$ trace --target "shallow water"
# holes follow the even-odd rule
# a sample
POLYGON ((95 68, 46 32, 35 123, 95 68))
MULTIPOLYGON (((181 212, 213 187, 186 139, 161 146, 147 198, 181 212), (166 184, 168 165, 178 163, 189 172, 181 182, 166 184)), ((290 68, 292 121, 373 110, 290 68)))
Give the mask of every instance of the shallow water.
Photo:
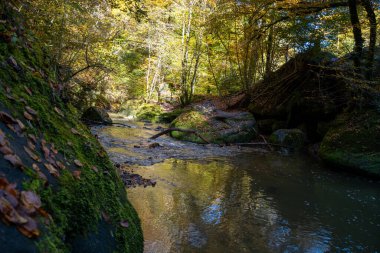
MULTIPOLYGON (((204 154, 201 147, 198 157, 193 153, 196 159, 183 159, 173 158, 148 166, 138 166, 134 170, 145 177, 157 180, 156 188, 144 188, 140 187, 128 189, 128 196, 141 218, 145 237, 145 252, 287 252, 380 252, 380 183, 360 177, 329 171, 307 157, 300 155, 283 156, 279 154, 259 154, 246 150, 225 150, 215 157, 204 154)), ((111 134, 112 130, 108 128, 98 132, 100 136, 108 138, 117 142, 123 136, 111 134)), ((148 149, 139 153, 142 158, 146 157, 148 149)), ((218 147, 209 147, 210 152, 218 147)), ((148 134, 141 129, 142 136, 148 134)))

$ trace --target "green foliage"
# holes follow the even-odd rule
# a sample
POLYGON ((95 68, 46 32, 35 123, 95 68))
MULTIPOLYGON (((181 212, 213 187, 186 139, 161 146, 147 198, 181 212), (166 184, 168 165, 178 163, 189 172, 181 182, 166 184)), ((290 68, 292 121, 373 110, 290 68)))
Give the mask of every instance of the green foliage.
MULTIPOLYGON (((53 217, 48 224, 42 224, 42 235, 37 242, 37 246, 41 252, 71 252, 71 244, 78 236, 96 234, 98 228, 97 224, 101 223, 103 212, 110 216, 110 224, 114 229, 118 252, 142 252, 143 244, 142 233, 138 216, 126 198, 124 186, 116 172, 115 168, 106 156, 102 157, 98 154, 106 154, 98 141, 91 134, 88 128, 80 122, 78 112, 72 105, 63 103, 54 89, 49 85, 56 83, 56 79, 50 79, 54 74, 54 66, 48 66, 51 59, 40 47, 39 41, 27 31, 18 28, 24 23, 16 23, 10 24, 10 19, 7 19, 7 26, 2 24, 0 29, 4 32, 13 31, 16 26, 17 41, 0 41, 0 55, 4 63, 0 69, 0 107, 8 109, 13 116, 22 119, 25 103, 38 112, 38 120, 27 126, 27 132, 36 135, 39 139, 43 138, 49 143, 54 143, 59 152, 59 156, 71 163, 68 169, 61 172, 61 176, 56 180, 51 180, 50 185, 46 188, 41 180, 35 178, 34 172, 29 167, 26 171, 26 178, 23 182, 23 189, 29 189, 38 193, 41 197, 43 208, 53 217), (78 159, 84 164, 84 168, 74 168, 73 159, 78 159), (5 96, 5 89, 9 85, 15 101, 5 96), (73 169, 82 171, 80 180, 73 177, 71 173, 73 169), (11 56, 21 69, 21 71, 6 62, 11 56), (126 229, 120 226, 118 222, 128 220, 130 227, 126 229), (60 108, 64 115, 64 118, 54 111, 54 107, 60 108), (72 133, 72 127, 81 132, 79 136, 72 133), (32 91, 33 95, 27 93, 25 87, 27 87, 32 91), (99 172, 95 172, 91 167, 97 166, 99 172)), ((13 13, 15 18, 19 15, 12 12, 1 3, 0 15, 4 15, 4 7, 7 14, 13 13)))

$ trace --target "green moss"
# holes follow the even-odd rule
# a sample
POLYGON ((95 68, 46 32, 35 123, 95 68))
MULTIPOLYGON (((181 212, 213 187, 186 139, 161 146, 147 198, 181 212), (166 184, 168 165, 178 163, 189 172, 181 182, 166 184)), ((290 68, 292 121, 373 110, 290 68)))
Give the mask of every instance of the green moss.
POLYGON ((378 140, 380 139, 380 117, 379 113, 373 110, 369 110, 361 112, 357 111, 350 113, 346 112, 339 116, 332 126, 330 127, 321 144, 319 152, 321 158, 328 163, 337 167, 356 170, 372 174, 380 175, 380 144, 378 140))
POLYGON ((296 149, 296 150, 300 149, 304 146, 305 140, 305 135, 301 130, 297 129, 279 129, 270 135, 269 140, 270 143, 279 144, 292 148, 296 149))
POLYGON ((136 118, 139 120, 146 120, 152 122, 158 122, 161 114, 162 114, 162 110, 160 106, 159 105, 149 104, 145 104, 139 108, 136 114, 136 118))
MULTIPOLYGON (((41 197, 43 207, 52 217, 49 224, 41 225, 42 232, 41 237, 35 243, 40 252, 70 252, 77 237, 84 241, 92 235, 101 234, 99 228, 106 229, 101 226, 103 213, 110 217, 107 224, 112 228, 107 233, 112 233, 116 252, 143 252, 143 238, 139 219, 135 211, 127 199, 125 190, 116 170, 99 143, 91 134, 88 128, 79 121, 79 115, 77 111, 72 105, 63 103, 50 86, 48 82, 55 83, 55 80, 46 80, 45 78, 54 76, 54 71, 47 66, 50 60, 40 47, 30 41, 27 33, 23 37, 19 37, 17 46, 11 45, 4 41, 0 41, 0 54, 2 60, 6 60, 12 55, 23 71, 17 71, 5 62, 0 68, 0 110, 9 110, 12 116, 23 120, 27 128, 27 133, 32 133, 40 138, 44 138, 49 143, 54 143, 59 152, 60 159, 71 164, 66 171, 61 171, 61 175, 57 180, 52 180, 47 188, 31 168, 26 168, 24 175, 29 179, 22 181, 22 189, 36 191, 41 197), (28 124, 23 116, 25 104, 20 99, 24 100, 26 104, 38 112, 38 119, 28 124), (5 96, 5 86, 11 87, 11 93, 16 101, 12 100, 5 96), (81 169, 74 166, 73 159, 79 159, 84 165, 81 169), (81 170, 80 180, 72 176, 72 170, 81 170), (118 223, 127 219, 130 225, 127 229, 121 227, 118 223), (66 117, 61 116, 53 110, 54 106, 60 109, 66 117), (26 94, 25 86, 32 91, 33 95, 26 94), (81 135, 74 134, 71 129, 76 129, 81 135), (92 170, 92 166, 96 166, 99 172, 92 170), (44 74, 44 79, 39 72, 44 74), (71 147, 68 142, 72 143, 71 147)), ((25 142, 24 137, 14 137, 19 138, 21 142, 25 142)), ((0 30, 6 28, 1 24, 0 30)))
POLYGON ((166 112, 162 113, 159 117, 159 122, 166 123, 172 123, 177 117, 183 113, 190 111, 188 110, 190 109, 185 109, 179 108, 172 111, 168 112, 166 112))

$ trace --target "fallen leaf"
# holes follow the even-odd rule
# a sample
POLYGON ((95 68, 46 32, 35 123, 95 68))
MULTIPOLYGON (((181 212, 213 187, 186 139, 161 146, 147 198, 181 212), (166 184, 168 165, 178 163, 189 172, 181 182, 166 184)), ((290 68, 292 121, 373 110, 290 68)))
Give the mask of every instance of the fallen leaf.
POLYGON ((80 134, 75 128, 71 128, 71 132, 76 135, 80 135, 80 134))
POLYGON ((7 85, 5 89, 7 93, 11 93, 11 88, 8 86, 7 85))
POLYGON ((96 166, 92 166, 92 170, 96 172, 98 172, 99 171, 97 167, 96 166))
POLYGON ((56 161, 57 166, 62 170, 66 169, 65 165, 59 161, 56 161))
POLYGON ((74 160, 75 165, 77 165, 79 167, 83 167, 83 164, 78 160, 74 160))
POLYGON ((32 91, 28 88, 29 87, 24 86, 25 91, 31 96, 33 95, 32 91))
POLYGON ((42 162, 41 161, 40 157, 33 152, 33 151, 28 148, 29 147, 24 146, 24 149, 29 156, 34 160, 38 162, 42 162))
POLYGON ((26 218, 22 217, 14 208, 9 202, 9 201, 4 198, 5 197, 0 197, 0 212, 5 221, 9 222, 10 223, 18 225, 20 224, 24 224, 28 222, 26 218))
POLYGON ((33 116, 27 112, 25 110, 24 112, 24 117, 29 120, 31 121, 34 120, 33 116))
POLYGON ((2 155, 10 155, 14 154, 14 153, 10 147, 6 146, 0 146, 0 152, 4 154, 2 155))
POLYGON ((27 145, 31 151, 32 150, 35 151, 36 146, 34 144, 29 138, 27 141, 27 145))
POLYGON ((40 231, 38 230, 38 226, 36 221, 30 217, 26 217, 27 221, 28 222, 17 227, 17 228, 19 231, 21 233, 25 236, 29 238, 35 238, 39 236, 40 235, 40 231))
POLYGON ((51 146, 51 150, 56 156, 58 154, 58 150, 56 148, 55 150, 54 142, 51 146))
POLYGON ((6 188, 6 187, 9 183, 7 179, 2 177, 0 177, 0 190, 2 190, 6 188))
POLYGON ((125 220, 125 221, 120 222, 120 225, 125 228, 128 228, 129 226, 129 222, 125 220))
POLYGON ((13 124, 17 123, 15 119, 12 116, 5 112, 1 111, 0 112, 0 121, 1 121, 6 124, 13 124))
POLYGON ((54 110, 62 117, 64 117, 64 114, 63 113, 59 108, 55 107, 54 106, 54 110))
POLYGON ((73 145, 74 144, 70 141, 68 141, 67 144, 68 145, 72 147, 73 145))
POLYGON ((13 101, 17 101, 16 100, 12 95, 8 94, 6 94, 6 97, 11 100, 13 101))
POLYGON ((35 144, 37 143, 37 139, 35 135, 31 134, 28 134, 28 138, 32 141, 33 141, 34 145, 35 144))
POLYGON ((0 197, 4 197, 12 206, 12 207, 16 208, 19 204, 19 202, 17 198, 12 194, 6 191, 0 190, 0 197))
POLYGON ((75 178, 79 180, 80 179, 81 171, 77 170, 76 170, 72 172, 72 174, 75 178))
POLYGON ((16 119, 18 125, 21 130, 24 131, 26 128, 24 124, 18 119, 16 119))
POLYGON ((56 177, 60 177, 60 175, 58 171, 53 165, 48 163, 44 163, 44 165, 49 172, 51 174, 56 177))
POLYGON ((37 116, 38 115, 37 111, 36 111, 30 107, 28 106, 26 106, 25 109, 27 112, 33 116, 37 116))
POLYGON ((13 166, 17 168, 21 168, 24 167, 24 166, 20 158, 15 154, 10 154, 8 155, 4 155, 4 159, 10 162, 13 166))
POLYGON ((20 199, 22 204, 26 207, 33 207, 37 209, 41 207, 42 204, 41 203, 40 197, 38 195, 31 191, 23 191, 22 190, 20 199))

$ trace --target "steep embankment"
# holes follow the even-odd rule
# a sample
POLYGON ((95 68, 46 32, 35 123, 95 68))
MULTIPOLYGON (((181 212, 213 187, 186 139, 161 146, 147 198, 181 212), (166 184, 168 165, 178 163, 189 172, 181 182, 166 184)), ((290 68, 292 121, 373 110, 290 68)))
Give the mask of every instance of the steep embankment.
POLYGON ((88 128, 79 121, 79 116, 74 108, 63 103, 56 94, 59 86, 55 84, 48 58, 34 38, 28 34, 22 23, 22 18, 15 14, 6 1, 1 1, 0 6, 0 171, 0 237, 1 252, 142 252, 143 240, 139 219, 135 211, 126 198, 124 187, 115 168, 98 142, 91 134, 88 128))

